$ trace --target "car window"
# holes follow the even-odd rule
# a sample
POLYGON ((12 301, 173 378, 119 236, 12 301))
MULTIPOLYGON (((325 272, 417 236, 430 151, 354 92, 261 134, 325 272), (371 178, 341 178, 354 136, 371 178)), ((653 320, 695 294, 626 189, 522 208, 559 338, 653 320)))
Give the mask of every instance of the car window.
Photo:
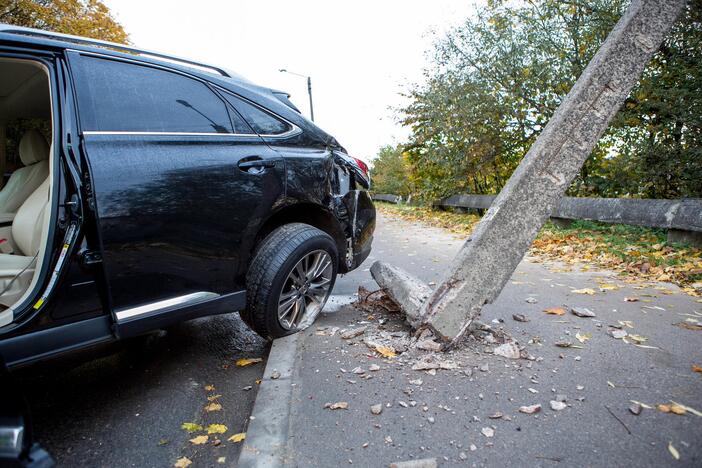
POLYGON ((248 124, 252 127, 254 131, 261 135, 276 135, 284 133, 291 129, 290 124, 255 106, 242 99, 228 93, 224 95, 226 100, 241 114, 248 124))
MULTIPOLYGON (((206 133, 234 133, 225 103, 203 83, 179 74, 155 68, 106 59, 82 56, 75 68, 78 81, 77 91, 81 118, 85 130, 100 131, 155 132, 206 133)), ((245 123, 240 121, 239 125, 246 127, 245 123)))

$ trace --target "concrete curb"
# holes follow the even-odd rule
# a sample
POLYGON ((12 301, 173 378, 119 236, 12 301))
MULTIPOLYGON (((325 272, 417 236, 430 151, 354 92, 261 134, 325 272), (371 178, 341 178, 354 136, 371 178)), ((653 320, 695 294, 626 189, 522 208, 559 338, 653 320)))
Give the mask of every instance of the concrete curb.
POLYGON ((276 467, 284 465, 287 452, 288 433, 293 387, 293 375, 298 346, 303 337, 300 332, 274 341, 268 358, 266 368, 258 392, 252 414, 252 419, 249 424, 244 445, 240 454, 238 462, 238 467, 276 467), (273 372, 280 373, 279 377, 275 379, 270 378, 273 372))

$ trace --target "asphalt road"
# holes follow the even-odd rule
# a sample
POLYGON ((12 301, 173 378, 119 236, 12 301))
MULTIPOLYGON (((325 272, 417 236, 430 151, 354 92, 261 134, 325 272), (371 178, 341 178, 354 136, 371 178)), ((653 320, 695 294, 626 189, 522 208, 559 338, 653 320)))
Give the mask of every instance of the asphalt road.
MULTIPOLYGON (((389 318, 386 331, 406 330, 399 317, 376 312, 370 314, 349 308, 322 314, 313 328, 305 331, 298 343, 288 446, 292 466, 387 466, 392 462, 435 457, 441 466, 700 466, 702 462, 702 419, 689 411, 682 416, 645 408, 638 417, 629 411, 630 399, 652 405, 674 401, 702 411, 702 375, 692 371, 692 365, 702 365, 702 332, 673 325, 702 313, 702 304, 670 284, 631 284, 607 271, 585 271, 556 264, 546 265, 523 260, 497 300, 483 310, 483 320, 507 332, 537 360, 509 360, 492 354, 493 345, 478 345, 445 357, 461 362, 460 369, 429 374, 410 369, 418 357, 401 355, 393 360, 380 359, 363 344, 362 339, 343 340, 329 332, 389 318), (637 347, 609 335, 610 325, 622 326, 628 333, 639 335, 645 347, 637 347), (596 312, 597 318, 579 318, 568 312, 570 307, 587 307, 596 312), (549 404, 563 394, 569 407, 555 412, 549 404), (348 410, 325 410, 324 403, 348 401, 348 410), (518 412, 521 406, 542 404, 541 412, 529 415, 518 412), (560 306, 568 311, 564 316, 547 315, 543 309, 560 306), (372 415, 369 407, 382 403, 382 415, 372 415), (561 348, 554 343, 567 340, 579 347, 561 348), (370 380, 350 371, 358 367, 366 370, 370 380), (517 322, 511 316, 524 313, 529 322, 517 322), (576 333, 591 337, 584 344, 576 340, 576 333), (495 433, 489 438, 481 431, 489 426, 495 433), (573 292, 585 288, 593 289, 594 295, 573 292), (380 371, 368 373, 370 364, 379 364, 380 371), (678 451, 680 459, 675 461, 668 444, 678 451), (624 301, 624 297, 637 297, 637 302, 624 301), (499 412, 505 417, 490 419, 499 412)), ((438 281, 463 241, 441 230, 380 216, 373 255, 408 270, 426 281, 438 281)), ((372 286, 367 264, 339 282, 339 293, 352 293, 359 283, 372 286)))
POLYGON ((197 466, 231 466, 237 459, 241 444, 227 442, 226 437, 245 430, 256 395, 256 380, 262 376, 269 345, 247 328, 236 314, 204 318, 180 324, 167 330, 131 340, 111 347, 21 370, 18 377, 26 392, 32 409, 38 441, 54 456, 60 466, 119 467, 171 467, 179 457, 187 456, 197 466), (229 430, 220 437, 221 445, 193 445, 188 440, 194 436, 180 428, 185 421, 202 425, 225 424, 229 430), (238 368, 234 360, 245 357, 263 357, 265 362, 238 368), (222 395, 216 400, 223 408, 209 413, 203 409, 209 403, 207 396, 222 395))

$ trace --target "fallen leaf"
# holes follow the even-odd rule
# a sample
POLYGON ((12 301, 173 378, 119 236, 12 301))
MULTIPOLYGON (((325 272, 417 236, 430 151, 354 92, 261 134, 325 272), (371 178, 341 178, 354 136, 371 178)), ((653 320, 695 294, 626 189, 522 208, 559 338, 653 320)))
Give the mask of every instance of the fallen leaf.
POLYGON ((216 388, 212 385, 207 385, 204 387, 206 391, 214 391, 215 389, 216 388))
POLYGON ((262 362, 262 358, 241 358, 236 361, 236 366, 242 367, 262 362))
POLYGON ((692 365, 692 371, 698 373, 702 373, 702 366, 692 365))
POLYGON ((678 460, 680 459, 680 455, 678 451, 672 444, 672 442, 669 442, 668 447, 669 452, 670 452, 674 459, 678 460))
POLYGON ((237 433, 228 438, 227 440, 233 442, 238 443, 242 441, 246 438, 246 433, 237 433))
POLYGON ((397 355, 394 349, 390 347, 381 345, 376 347, 375 350, 384 357, 387 358, 392 358, 396 356, 398 356, 397 355))
POLYGON ((174 467, 179 468, 185 468, 191 465, 192 461, 188 458, 187 457, 184 457, 180 458, 175 462, 174 467))
POLYGON ((218 403, 211 403, 207 405, 204 407, 205 411, 210 412, 220 411, 222 409, 222 405, 218 403))
POLYGON ((222 397, 222 395, 220 394, 215 394, 217 395, 208 396, 207 399, 209 401, 214 401, 222 397))
POLYGON ((633 323, 632 321, 623 321, 621 320, 617 322, 623 327, 634 328, 633 323))
POLYGON ((189 440, 191 441, 190 442, 195 445, 200 445, 204 444, 208 441, 209 437, 208 435, 201 435, 189 440))
POLYGON ((226 432, 228 430, 226 425, 220 424, 211 424, 206 427, 207 434, 222 434, 226 432))
POLYGON ((202 426, 195 423, 190 422, 186 422, 181 425, 181 429, 183 429, 190 433, 201 431, 204 430, 202 426))
POLYGON ((595 290, 591 288, 585 288, 581 289, 571 290, 572 293, 579 294, 593 295, 595 294, 595 290))
POLYGON ((565 310, 563 308, 559 307, 554 307, 550 308, 544 309, 544 312, 547 314, 561 316, 565 314, 565 310))
POLYGON ((702 412, 699 411, 691 407, 672 401, 671 402, 675 405, 676 405, 693 414, 699 417, 702 417, 702 412))
POLYGON ((676 326, 689 330, 698 331, 702 330, 702 325, 695 324, 686 322, 680 322, 673 324, 676 326))
POLYGON ((580 332, 577 332, 575 336, 581 343, 584 343, 590 339, 591 339, 592 335, 591 333, 585 333, 581 334, 580 332))
POLYGON ((599 285, 599 289, 602 291, 613 290, 617 290, 621 288, 618 285, 609 283, 604 283, 599 285))
POLYGON ((640 300, 636 297, 625 297, 624 300, 624 302, 637 302, 640 300))
POLYGON ((643 343, 647 341, 647 338, 643 336, 635 334, 629 334, 627 337, 627 338, 632 340, 638 344, 639 344, 643 343))
POLYGON ((331 410, 344 409, 348 409, 348 402, 345 402, 341 401, 343 402, 330 403, 326 403, 323 408, 327 408, 331 410))

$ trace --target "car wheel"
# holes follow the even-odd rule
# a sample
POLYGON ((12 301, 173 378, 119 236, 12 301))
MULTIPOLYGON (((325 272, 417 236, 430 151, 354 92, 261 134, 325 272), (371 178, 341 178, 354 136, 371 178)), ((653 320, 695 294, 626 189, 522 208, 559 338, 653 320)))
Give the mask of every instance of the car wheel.
POLYGON ((338 268, 338 252, 334 240, 326 233, 310 225, 299 223, 294 223, 279 227, 265 238, 259 245, 247 275, 247 308, 241 315, 245 322, 256 332, 264 338, 273 339, 294 333, 311 325, 324 306, 333 288, 338 268))

